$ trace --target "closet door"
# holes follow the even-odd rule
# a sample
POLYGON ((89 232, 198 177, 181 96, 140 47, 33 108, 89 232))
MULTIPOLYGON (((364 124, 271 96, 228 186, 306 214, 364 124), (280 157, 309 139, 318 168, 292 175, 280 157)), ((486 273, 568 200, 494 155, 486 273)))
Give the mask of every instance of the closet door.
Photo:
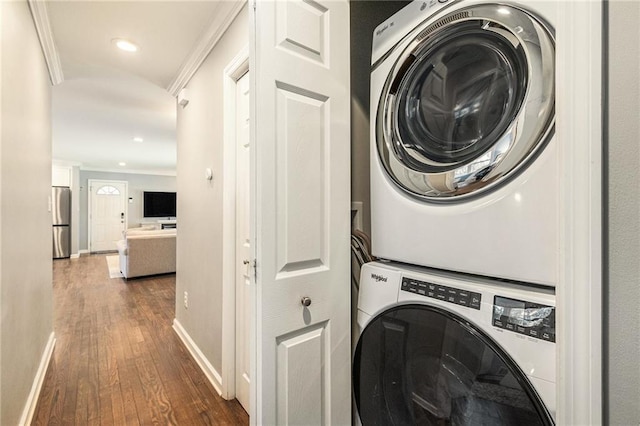
POLYGON ((253 424, 349 424, 351 414, 350 361, 350 145, 349 4, 347 0, 332 1, 291 0, 287 1, 257 1, 252 4, 250 67, 252 74, 252 108, 253 184, 252 203, 255 222, 256 293, 255 368, 251 420, 253 424))

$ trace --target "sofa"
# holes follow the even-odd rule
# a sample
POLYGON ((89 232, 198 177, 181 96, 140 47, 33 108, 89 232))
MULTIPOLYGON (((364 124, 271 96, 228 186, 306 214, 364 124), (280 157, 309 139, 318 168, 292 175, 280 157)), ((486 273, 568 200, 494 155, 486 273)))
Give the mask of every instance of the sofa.
POLYGON ((120 270, 126 279, 144 276, 168 273, 174 273, 176 270, 176 229, 160 229, 138 228, 131 228, 126 230, 122 240, 117 242, 119 257, 120 270))

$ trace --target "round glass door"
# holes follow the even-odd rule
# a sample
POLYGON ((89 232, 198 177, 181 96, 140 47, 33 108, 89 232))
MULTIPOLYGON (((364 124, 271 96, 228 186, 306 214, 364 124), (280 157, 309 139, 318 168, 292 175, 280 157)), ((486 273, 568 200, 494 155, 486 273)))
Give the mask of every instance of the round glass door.
POLYGON ((359 339, 354 360, 354 394, 360 420, 364 426, 371 425, 553 425, 554 421, 538 395, 523 372, 505 352, 487 336, 460 317, 440 309, 423 305, 403 305, 389 310, 373 319, 367 326, 359 339))
POLYGON ((551 33, 543 23, 519 8, 501 5, 476 5, 457 11, 422 29, 399 57, 384 87, 377 115, 377 141, 380 158, 389 176, 404 190, 420 197, 437 201, 462 198, 485 191, 522 167, 542 148, 552 135, 554 122, 554 42, 551 33))

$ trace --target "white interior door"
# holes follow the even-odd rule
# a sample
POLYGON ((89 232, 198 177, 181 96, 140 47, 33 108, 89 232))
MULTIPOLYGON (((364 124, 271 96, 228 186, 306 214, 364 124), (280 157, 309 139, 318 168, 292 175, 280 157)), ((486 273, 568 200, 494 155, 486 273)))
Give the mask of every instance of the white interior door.
POLYGON ((250 134, 249 73, 247 73, 236 82, 236 257, 236 366, 235 370, 236 398, 248 413, 250 408, 250 353, 251 273, 252 269, 250 263, 252 256, 250 243, 251 239, 250 212, 250 134))
POLYGON ((253 181, 252 206, 255 215, 256 295, 256 347, 253 361, 251 419, 252 424, 302 425, 350 425, 351 407, 350 374, 350 158, 349 1, 265 1, 257 0, 251 16, 252 132, 252 161, 253 181))
POLYGON ((89 248, 90 252, 106 251, 116 250, 116 242, 122 238, 123 232, 126 228, 126 219, 127 182, 117 181, 105 181, 89 180, 89 248))

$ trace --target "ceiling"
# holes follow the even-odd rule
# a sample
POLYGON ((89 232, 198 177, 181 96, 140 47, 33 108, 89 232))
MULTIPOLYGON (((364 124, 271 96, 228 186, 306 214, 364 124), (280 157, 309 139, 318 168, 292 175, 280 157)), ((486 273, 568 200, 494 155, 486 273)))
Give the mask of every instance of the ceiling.
POLYGON ((63 80, 52 90, 53 156, 55 163, 77 165, 82 169, 155 174, 175 174, 176 160, 176 101, 173 95, 188 78, 208 51, 203 52, 203 46, 213 46, 210 39, 232 20, 243 2, 221 1, 58 1, 46 2, 46 16, 63 80), (118 50, 112 41, 116 38, 123 38, 138 44, 139 50, 134 53, 118 50), (143 138, 141 143, 132 138, 143 138))

